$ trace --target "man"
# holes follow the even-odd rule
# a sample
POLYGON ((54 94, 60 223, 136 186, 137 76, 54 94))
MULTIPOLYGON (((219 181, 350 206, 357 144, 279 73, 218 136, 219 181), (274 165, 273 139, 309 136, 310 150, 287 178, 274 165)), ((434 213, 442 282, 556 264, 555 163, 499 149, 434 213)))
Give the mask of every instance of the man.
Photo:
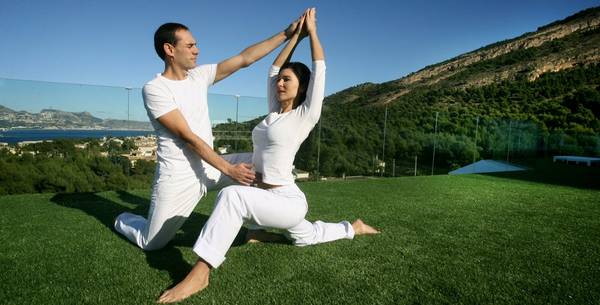
POLYGON ((151 198, 151 203, 147 218, 129 213, 121 213, 115 220, 115 229, 144 250, 153 250, 162 248, 171 240, 193 210, 198 202, 208 190, 236 182, 248 186, 255 178, 250 164, 252 157, 251 153, 220 156, 213 151, 213 139, 207 104, 207 91, 209 86, 227 77, 242 68, 250 65, 265 56, 289 38, 297 25, 297 20, 285 30, 263 41, 246 48, 239 54, 216 64, 195 66, 199 50, 192 34, 185 25, 174 23, 164 24, 157 29, 154 38, 154 44, 157 54, 165 63, 164 71, 144 86, 143 97, 149 118, 158 136, 158 160, 151 198))

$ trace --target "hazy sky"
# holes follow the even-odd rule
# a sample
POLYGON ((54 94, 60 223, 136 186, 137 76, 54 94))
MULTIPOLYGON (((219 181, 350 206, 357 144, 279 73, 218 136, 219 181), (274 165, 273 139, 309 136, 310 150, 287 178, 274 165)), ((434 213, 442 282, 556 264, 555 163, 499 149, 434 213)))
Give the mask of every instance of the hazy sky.
MULTIPOLYGON (((200 50, 199 64, 217 62, 238 53, 247 46, 275 34, 300 15, 304 8, 313 6, 317 8, 319 35, 326 51, 327 71, 326 93, 330 94, 364 82, 382 82, 396 79, 427 66, 495 42, 536 30, 540 26, 566 17, 583 9, 600 5, 600 1, 570 0, 414 1, 333 1, 266 1, 130 1, 124 0, 22 1, 0 0, 0 26, 3 40, 0 55, 0 78, 107 86, 99 87, 53 84, 20 84, 23 93, 35 86, 36 96, 54 94, 53 100, 37 101, 31 97, 9 98, 6 92, 14 89, 15 81, 0 81, 0 102, 16 110, 38 111, 49 106, 70 111, 88 110, 100 117, 116 113, 123 117, 127 90, 111 86, 139 88, 163 69, 163 64, 153 50, 153 33, 160 24, 172 21, 187 24, 197 40, 200 50), (117 106, 98 97, 109 91, 122 96, 117 106), (62 96, 60 92, 72 94, 72 99, 62 96), (81 94, 88 97, 84 102, 80 98, 81 94)), ((211 93, 264 97, 266 73, 277 51, 211 88, 211 93)), ((135 88, 131 95, 135 118, 146 117, 135 88)), ((309 64, 310 56, 307 39, 297 50, 295 59, 309 64)))

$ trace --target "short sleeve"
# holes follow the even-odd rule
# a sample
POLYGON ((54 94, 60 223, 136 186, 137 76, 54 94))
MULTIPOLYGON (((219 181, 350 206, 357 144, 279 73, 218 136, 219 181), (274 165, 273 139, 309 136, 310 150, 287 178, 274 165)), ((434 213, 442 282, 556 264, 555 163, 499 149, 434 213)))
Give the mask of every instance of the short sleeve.
POLYGON ((173 110, 178 108, 174 100, 172 95, 167 91, 160 87, 152 84, 146 84, 143 88, 142 93, 145 106, 149 115, 153 119, 157 119, 161 116, 173 110))
POLYGON ((217 68, 217 64, 208 64, 204 65, 200 65, 193 69, 189 70, 189 75, 193 77, 193 78, 202 82, 206 84, 207 87, 213 85, 216 77, 217 68))

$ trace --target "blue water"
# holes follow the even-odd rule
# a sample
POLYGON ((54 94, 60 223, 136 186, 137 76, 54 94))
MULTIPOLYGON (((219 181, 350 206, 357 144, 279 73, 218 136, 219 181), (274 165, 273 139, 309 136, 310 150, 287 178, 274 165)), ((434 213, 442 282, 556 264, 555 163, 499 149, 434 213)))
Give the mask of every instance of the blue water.
POLYGON ((154 133, 151 131, 116 130, 56 130, 34 129, 16 129, 14 130, 0 131, 0 142, 12 144, 23 141, 53 140, 60 139, 77 139, 111 137, 125 137, 142 136, 154 133))

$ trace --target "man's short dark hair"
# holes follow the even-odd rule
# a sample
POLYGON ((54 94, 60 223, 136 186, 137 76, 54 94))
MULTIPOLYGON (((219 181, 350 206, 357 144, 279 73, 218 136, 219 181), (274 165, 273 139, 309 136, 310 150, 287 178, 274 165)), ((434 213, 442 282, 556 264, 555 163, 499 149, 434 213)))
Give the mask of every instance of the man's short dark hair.
POLYGON ((176 32, 179 30, 189 30, 185 25, 177 23, 165 23, 159 27, 156 31, 154 35, 154 46, 157 53, 160 58, 164 61, 165 59, 164 44, 167 43, 171 44, 175 46, 177 42, 176 32))

